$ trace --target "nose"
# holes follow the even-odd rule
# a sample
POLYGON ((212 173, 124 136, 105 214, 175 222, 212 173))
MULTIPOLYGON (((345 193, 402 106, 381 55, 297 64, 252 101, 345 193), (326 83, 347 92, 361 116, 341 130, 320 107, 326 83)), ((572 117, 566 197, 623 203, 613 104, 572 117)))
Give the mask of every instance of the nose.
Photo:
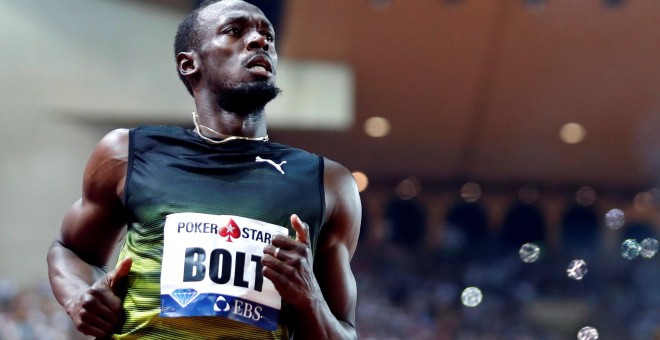
POLYGON ((258 49, 262 49, 267 52, 270 48, 270 43, 265 35, 253 30, 246 36, 247 42, 247 47, 249 50, 258 49))

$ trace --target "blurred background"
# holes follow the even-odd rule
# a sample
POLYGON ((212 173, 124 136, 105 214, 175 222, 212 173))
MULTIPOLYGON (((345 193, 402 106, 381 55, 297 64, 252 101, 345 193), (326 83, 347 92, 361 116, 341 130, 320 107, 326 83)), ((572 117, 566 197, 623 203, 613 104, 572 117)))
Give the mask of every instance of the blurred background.
MULTIPOLYGON (((359 245, 352 263, 358 286, 357 329, 362 339, 593 339, 596 331, 602 339, 660 339, 660 256, 656 255, 660 224, 660 3, 656 0, 337 0, 333 1, 255 0, 275 25, 280 62, 278 81, 285 92, 267 107, 271 140, 323 154, 353 171, 361 189, 364 216, 359 245)), ((151 124, 191 125, 193 102, 176 75, 172 45, 177 25, 197 3, 191 0, 3 0, 0 4, 0 105, 5 119, 0 128, 0 339, 77 339, 64 310, 55 303, 47 281, 46 254, 67 208, 80 196, 82 172, 90 152, 103 135, 114 128, 151 124)))

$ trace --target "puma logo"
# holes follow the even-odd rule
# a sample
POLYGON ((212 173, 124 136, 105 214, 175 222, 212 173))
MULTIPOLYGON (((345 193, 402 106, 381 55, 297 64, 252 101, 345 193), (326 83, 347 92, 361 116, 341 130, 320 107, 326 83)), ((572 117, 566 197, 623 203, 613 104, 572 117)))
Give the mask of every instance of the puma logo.
POLYGON ((287 163, 287 161, 283 161, 278 164, 273 161, 274 160, 269 159, 265 159, 260 157, 261 156, 256 156, 255 162, 265 162, 271 165, 282 174, 284 175, 285 174, 282 168, 282 165, 286 163, 287 163))

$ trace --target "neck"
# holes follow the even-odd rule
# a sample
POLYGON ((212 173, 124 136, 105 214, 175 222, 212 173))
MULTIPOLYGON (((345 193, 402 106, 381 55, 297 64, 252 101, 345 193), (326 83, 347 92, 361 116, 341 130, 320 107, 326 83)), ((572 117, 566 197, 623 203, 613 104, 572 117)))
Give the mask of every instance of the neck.
POLYGON ((265 136, 267 133, 267 129, 265 115, 263 110, 247 114, 232 112, 217 105, 218 101, 214 100, 203 100, 196 96, 195 100, 197 109, 198 124, 210 128, 210 130, 206 130, 200 131, 209 137, 214 138, 222 138, 226 136, 256 137, 265 136))
POLYGON ((257 137, 252 137, 233 135, 225 135, 199 123, 199 118, 196 112, 192 112, 193 122, 195 126, 195 131, 201 139, 208 143, 213 144, 222 144, 234 140, 260 141, 265 142, 269 140, 268 135, 257 137), (219 139, 209 138, 205 134, 212 133, 219 139))

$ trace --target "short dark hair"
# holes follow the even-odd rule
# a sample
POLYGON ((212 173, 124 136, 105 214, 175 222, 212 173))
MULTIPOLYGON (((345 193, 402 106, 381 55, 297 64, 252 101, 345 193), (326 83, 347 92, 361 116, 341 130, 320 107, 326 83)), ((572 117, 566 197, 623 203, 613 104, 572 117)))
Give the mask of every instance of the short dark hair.
MULTIPOLYGON (((191 11, 179 26, 175 37, 174 46, 174 50, 175 62, 179 53, 193 50, 199 48, 201 40, 199 35, 198 24, 198 15, 200 11, 212 4, 222 1, 223 0, 205 0, 195 9, 191 11)), ((192 87, 189 82, 178 70, 178 62, 177 65, 177 72, 181 80, 190 94, 193 95, 192 87)))

